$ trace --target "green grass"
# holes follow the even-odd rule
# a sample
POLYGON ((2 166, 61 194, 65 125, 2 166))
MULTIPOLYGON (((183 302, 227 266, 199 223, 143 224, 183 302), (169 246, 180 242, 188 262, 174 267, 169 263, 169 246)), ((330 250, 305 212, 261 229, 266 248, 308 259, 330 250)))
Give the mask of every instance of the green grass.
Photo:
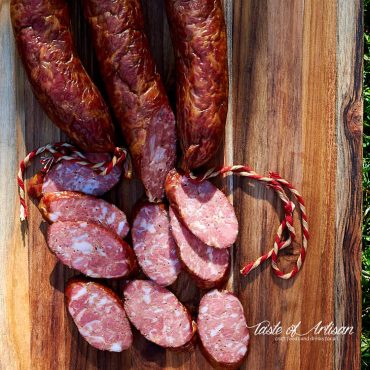
POLYGON ((362 294, 363 298, 362 327, 361 345, 362 363, 362 369, 370 369, 370 28, 370 0, 364 0, 364 24, 365 28, 364 37, 364 84, 363 88, 364 110, 364 124, 363 147, 363 237, 362 272, 362 294))

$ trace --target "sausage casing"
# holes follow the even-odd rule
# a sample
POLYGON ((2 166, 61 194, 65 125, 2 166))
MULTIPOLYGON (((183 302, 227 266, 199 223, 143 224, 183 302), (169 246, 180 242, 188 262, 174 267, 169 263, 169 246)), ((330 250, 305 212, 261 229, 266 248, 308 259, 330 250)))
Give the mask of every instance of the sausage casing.
POLYGON ((215 154, 223 137, 228 107, 228 78, 226 29, 223 11, 220 0, 166 0, 167 13, 176 56, 177 76, 176 116, 178 128, 178 135, 183 153, 183 169, 191 169, 199 167, 209 161, 215 154))
POLYGON ((84 0, 85 14, 91 27, 95 47, 101 71, 112 108, 119 123, 130 150, 138 176, 140 177, 150 200, 161 199, 164 195, 164 184, 165 176, 173 166, 176 156, 176 137, 175 118, 170 106, 160 77, 156 70, 144 29, 144 20, 140 0, 121 0, 117 1, 107 0, 84 0))
POLYGON ((92 152, 112 152, 115 146, 114 139, 114 129, 107 106, 97 88, 88 75, 73 48, 73 41, 69 26, 70 21, 66 2, 62 0, 12 0, 10 8, 13 28, 18 50, 34 92, 41 105, 52 121, 70 137, 82 150, 92 152))

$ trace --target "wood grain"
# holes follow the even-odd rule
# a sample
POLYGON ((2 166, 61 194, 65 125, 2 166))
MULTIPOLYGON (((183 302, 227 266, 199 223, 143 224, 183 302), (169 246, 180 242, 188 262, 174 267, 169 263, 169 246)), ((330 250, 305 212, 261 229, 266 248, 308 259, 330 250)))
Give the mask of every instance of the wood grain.
MULTIPOLYGON (((333 292, 327 289, 333 282, 334 231, 334 193, 336 148, 333 133, 335 126, 335 65, 332 60, 335 55, 335 18, 326 16, 335 12, 335 1, 301 1, 283 2, 263 1, 235 1, 234 11, 240 18, 235 21, 234 46, 234 75, 240 75, 234 88, 238 106, 233 109, 235 122, 245 122, 238 125, 234 140, 235 163, 248 163, 261 174, 272 170, 291 180, 305 195, 311 230, 309 257, 303 270, 293 281, 282 281, 276 278, 265 265, 246 278, 240 278, 237 287, 238 293, 247 304, 246 309, 250 325, 256 324, 266 319, 273 323, 281 322, 283 329, 302 320, 301 331, 305 332, 319 321, 330 322, 333 315, 333 305, 325 304, 332 301, 333 292)), ((278 204, 271 191, 259 186, 250 187, 244 180, 236 180, 238 186, 233 200, 239 217, 242 221, 236 256, 239 265, 254 258, 270 248, 278 222, 276 212, 278 204)), ((253 344, 245 368, 252 367, 256 369, 300 369, 333 368, 333 344, 329 342, 314 342, 284 341, 277 345, 273 336, 258 336, 253 338, 253 344), (268 348, 264 356, 255 348, 268 348)), ((288 267, 290 260, 297 258, 294 251, 280 259, 281 267, 288 267)))
POLYGON ((355 333, 350 341, 342 338, 335 342, 335 367, 339 369, 360 368, 360 357, 361 307, 361 283, 359 279, 361 271, 361 253, 362 177, 362 118, 363 114, 362 89, 363 55, 363 9, 361 1, 351 1, 339 0, 337 10, 337 76, 336 129, 338 149, 337 165, 336 194, 336 242, 334 291, 335 299, 335 321, 337 326, 351 326, 355 327, 355 333))
MULTIPOLYGON (((333 341, 278 341, 272 336, 252 336, 250 352, 242 369, 359 369, 360 299, 361 144, 362 5, 360 0, 290 0, 223 0, 227 24, 230 78, 229 115, 223 145, 212 164, 248 164, 261 173, 275 171, 293 182, 305 197, 311 229, 307 261, 295 280, 283 281, 273 276, 268 262, 245 278, 239 274, 240 267, 270 249, 281 215, 280 204, 271 190, 235 176, 217 180, 217 185, 223 189, 234 204, 240 225, 240 233, 232 254, 232 272, 226 287, 239 295, 244 307, 248 324, 253 325, 265 320, 287 327, 301 321, 301 333, 319 322, 354 326, 356 334, 333 341)), ((121 354, 102 353, 89 346, 80 336, 65 310, 63 292, 66 281, 76 273, 61 265, 48 250, 44 238, 45 226, 35 206, 29 200, 30 214, 28 228, 18 222, 19 207, 15 182, 18 162, 28 151, 47 143, 67 139, 51 123, 35 100, 16 53, 9 18, 9 0, 0 0, 0 71, 3 78, 0 87, 1 124, 0 149, 0 236, 0 369, 72 369, 77 370, 110 369, 211 369, 199 351, 180 353, 166 351, 148 342, 135 331, 133 348, 121 354)), ((175 79, 174 57, 162 0, 143 0, 149 42, 172 104, 174 103, 175 79)), ((79 1, 69 0, 76 47, 88 71, 105 94, 79 1)), ((124 181, 105 197, 116 203, 130 216, 132 207, 144 192, 138 180, 124 181)), ((171 288, 195 315, 201 294, 187 274, 183 273, 171 288)), ((288 271, 296 259, 298 243, 279 257, 279 267, 288 271)), ((108 283, 120 293, 120 282, 108 283)))

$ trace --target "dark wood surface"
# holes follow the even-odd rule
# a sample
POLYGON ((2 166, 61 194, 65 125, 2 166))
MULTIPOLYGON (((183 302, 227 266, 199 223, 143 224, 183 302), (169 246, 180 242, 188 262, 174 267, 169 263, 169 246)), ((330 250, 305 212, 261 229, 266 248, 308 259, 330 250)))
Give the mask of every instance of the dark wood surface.
MULTIPOLYGON (((361 138, 362 128, 361 74, 362 70, 362 8, 360 0, 290 0, 223 0, 228 28, 230 75, 230 94, 228 122, 223 145, 212 164, 248 164, 261 174, 274 170, 291 181, 303 194, 306 202, 311 235, 307 259, 302 270, 294 280, 283 281, 273 276, 268 262, 244 278, 238 273, 241 267, 271 248, 281 213, 279 202, 271 190, 237 177, 216 181, 233 202, 240 225, 239 237, 232 251, 232 271, 226 287, 236 293, 243 303, 248 324, 253 325, 265 320, 287 327, 301 321, 301 332, 305 332, 321 321, 326 324, 333 322, 339 326, 354 326, 354 334, 341 337, 334 341, 277 341, 274 336, 259 336, 252 333, 250 351, 243 369, 359 369, 360 307, 361 138)), ((46 117, 33 95, 15 51, 9 17, 9 1, 0 0, 0 101, 1 107, 0 176, 0 259, 0 369, 110 369, 211 369, 199 350, 189 353, 170 352, 150 343, 136 333, 132 349, 118 355, 96 351, 81 338, 65 310, 63 294, 65 283, 75 273, 60 264, 48 250, 44 239, 45 225, 31 201, 28 227, 18 222, 19 207, 15 182, 18 162, 29 151, 44 144, 66 139, 46 117)), ((143 4, 151 47, 170 98, 174 102, 175 80, 174 59, 162 0, 144 0, 143 4)), ((103 90, 87 27, 83 19, 80 2, 70 0, 73 30, 79 54, 99 87, 103 90)), ((116 203, 130 216, 132 206, 144 194, 139 181, 124 181, 105 198, 116 203)), ((171 288, 196 316, 197 305, 202 294, 184 272, 171 288)), ((279 266, 289 270, 297 258, 298 243, 279 257, 279 266)), ((119 292, 121 283, 108 283, 119 292)))

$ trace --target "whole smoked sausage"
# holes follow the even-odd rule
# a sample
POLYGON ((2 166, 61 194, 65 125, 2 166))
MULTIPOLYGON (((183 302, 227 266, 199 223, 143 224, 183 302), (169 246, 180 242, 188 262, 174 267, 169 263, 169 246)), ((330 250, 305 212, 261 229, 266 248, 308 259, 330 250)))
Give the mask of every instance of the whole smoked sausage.
POLYGON ((129 147, 137 173, 142 181, 150 201, 161 199, 164 195, 164 183, 165 177, 174 164, 176 153, 176 136, 175 119, 167 98, 164 88, 150 52, 147 38, 144 31, 144 22, 140 0, 84 0, 86 17, 91 27, 95 47, 102 75, 112 107, 129 147))
POLYGON ((70 22, 67 4, 64 0, 12 0, 10 7, 11 17, 15 38, 19 53, 36 97, 51 120, 73 140, 82 150, 90 152, 112 152, 115 146, 114 139, 114 129, 108 108, 97 88, 89 77, 80 60, 74 51, 72 37, 69 27, 70 22))
POLYGON ((167 13, 176 56, 177 78, 176 116, 178 128, 178 135, 184 156, 183 161, 183 166, 185 170, 196 168, 208 162, 214 155, 223 137, 228 107, 228 77, 226 28, 222 6, 220 0, 166 0, 167 13))

